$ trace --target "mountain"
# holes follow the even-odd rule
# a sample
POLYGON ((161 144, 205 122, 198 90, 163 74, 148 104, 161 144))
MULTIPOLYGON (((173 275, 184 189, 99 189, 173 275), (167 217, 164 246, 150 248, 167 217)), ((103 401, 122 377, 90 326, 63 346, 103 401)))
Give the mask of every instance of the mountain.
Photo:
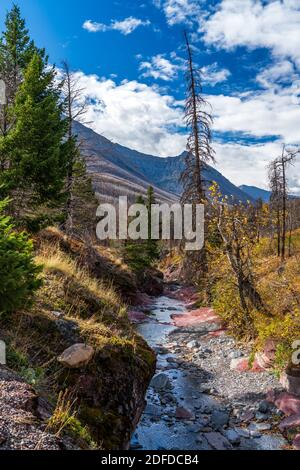
MULTIPOLYGON (((163 158, 144 154, 112 142, 80 123, 76 123, 74 131, 82 142, 87 163, 88 170, 92 177, 97 195, 103 200, 108 201, 113 200, 120 195, 128 195, 129 200, 134 200, 138 194, 145 194, 149 185, 153 186, 158 201, 169 202, 174 202, 178 200, 182 192, 182 186, 179 180, 184 167, 185 153, 175 157, 163 158)), ((215 180, 218 184, 222 194, 244 202, 248 201, 250 197, 233 184, 214 168, 208 166, 204 176, 209 185, 215 180)))
POLYGON ((242 186, 238 187, 251 198, 255 200, 261 199, 264 202, 268 202, 270 201, 271 193, 270 191, 264 190, 260 188, 253 186, 242 185, 242 186))

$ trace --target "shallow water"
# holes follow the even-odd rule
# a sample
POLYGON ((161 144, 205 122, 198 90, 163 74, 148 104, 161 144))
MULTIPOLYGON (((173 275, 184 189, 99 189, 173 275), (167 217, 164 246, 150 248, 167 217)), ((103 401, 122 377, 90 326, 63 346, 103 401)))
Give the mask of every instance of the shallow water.
MULTIPOLYGON (((132 443, 133 447, 140 447, 146 450, 158 450, 162 449, 171 450, 177 449, 196 450, 208 448, 207 443, 202 444, 197 441, 198 435, 195 431, 196 424, 191 421, 179 421, 175 419, 176 406, 183 407, 193 412, 195 407, 199 408, 213 401, 213 399, 198 392, 200 385, 199 379, 185 370, 177 364, 169 361, 176 358, 176 354, 158 354, 157 374, 163 371, 169 378, 172 384, 170 392, 176 401, 175 403, 161 403, 161 395, 157 393, 150 387, 147 394, 147 407, 134 436, 132 443), (165 366, 169 370, 164 370, 165 366)), ((137 326, 137 330, 141 334, 151 347, 156 348, 162 347, 173 339, 168 335, 177 329, 172 322, 171 315, 179 313, 183 314, 186 310, 185 303, 168 297, 163 296, 156 299, 151 309, 149 320, 137 326)))

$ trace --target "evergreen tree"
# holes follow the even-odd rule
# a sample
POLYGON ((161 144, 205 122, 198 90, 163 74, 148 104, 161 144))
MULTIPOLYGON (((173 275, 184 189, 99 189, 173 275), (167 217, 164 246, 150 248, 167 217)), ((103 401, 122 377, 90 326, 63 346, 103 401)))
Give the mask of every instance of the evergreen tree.
POLYGON ((62 192, 66 170, 65 144, 63 140, 66 132, 66 122, 62 117, 62 106, 60 102, 60 93, 55 84, 55 72, 53 68, 49 70, 47 62, 37 51, 33 56, 24 74, 24 81, 20 86, 15 99, 15 104, 13 108, 13 115, 15 122, 14 128, 7 137, 6 147, 9 157, 9 169, 5 173, 5 179, 14 198, 14 215, 20 215, 21 208, 28 209, 43 204, 47 204, 58 200, 62 192))
POLYGON ((152 240, 152 206, 156 203, 155 199, 154 190, 152 186, 149 186, 147 193, 147 198, 148 220, 148 239, 146 245, 146 249, 147 255, 150 261, 153 262, 159 259, 160 254, 159 250, 158 241, 156 240, 152 240))
MULTIPOLYGON (((9 117, 9 108, 13 103, 18 88, 23 78, 23 73, 30 61, 33 55, 37 50, 33 41, 30 40, 28 29, 26 27, 25 20, 21 18, 20 8, 14 4, 10 12, 7 13, 5 24, 5 29, 0 40, 0 78, 6 83, 6 92, 7 104, 3 108, 0 121, 1 125, 0 130, 2 135, 6 135, 10 127, 11 123, 9 117)), ((42 55, 44 51, 40 51, 42 55)))
POLYGON ((32 300, 34 292, 40 287, 41 282, 38 278, 38 274, 42 270, 34 264, 33 245, 25 233, 18 233, 14 231, 9 218, 2 214, 8 202, 8 200, 0 201, 0 315, 10 313, 20 308, 24 308, 32 300))
POLYGON ((146 202, 142 196, 138 196, 136 200, 136 204, 146 205, 148 212, 148 240, 127 240, 125 244, 125 251, 124 256, 125 260, 134 270, 138 271, 142 271, 147 268, 151 267, 154 262, 159 259, 159 252, 158 241, 152 240, 151 236, 152 228, 151 213, 152 205, 155 204, 155 200, 153 187, 149 186, 147 193, 147 197, 146 202))

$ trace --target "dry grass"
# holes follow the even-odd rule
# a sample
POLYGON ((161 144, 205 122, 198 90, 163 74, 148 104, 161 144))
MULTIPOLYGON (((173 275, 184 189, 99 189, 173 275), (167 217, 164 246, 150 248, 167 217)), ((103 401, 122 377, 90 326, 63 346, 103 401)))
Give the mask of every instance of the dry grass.
POLYGON ((109 286, 101 281, 91 277, 87 271, 79 267, 75 260, 69 257, 56 246, 45 244, 43 243, 36 258, 36 263, 43 265, 45 273, 62 274, 66 277, 71 278, 75 280, 90 293, 98 297, 103 301, 108 303, 111 307, 116 308, 121 305, 121 300, 112 286, 109 286))

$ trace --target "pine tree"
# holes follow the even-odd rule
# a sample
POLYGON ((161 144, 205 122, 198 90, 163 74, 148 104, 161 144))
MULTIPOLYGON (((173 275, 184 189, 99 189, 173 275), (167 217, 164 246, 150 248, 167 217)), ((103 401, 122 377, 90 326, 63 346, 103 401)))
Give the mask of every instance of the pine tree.
POLYGON ((2 314, 8 314, 18 309, 26 307, 31 301, 35 291, 40 287, 41 282, 38 276, 41 270, 34 262, 33 245, 25 233, 16 232, 10 220, 10 218, 3 214, 5 208, 8 203, 7 199, 0 202, 0 303, 0 318, 2 314))
POLYGON ((146 245, 146 249, 147 255, 150 261, 153 262, 159 259, 160 255, 158 243, 158 241, 152 239, 152 206, 156 203, 155 199, 154 190, 152 186, 149 186, 147 193, 147 198, 148 220, 148 239, 146 245))
MULTIPOLYGON (((25 20, 21 18, 20 8, 14 4, 10 12, 7 13, 5 24, 5 29, 0 40, 0 78, 6 83, 6 93, 7 105, 3 108, 0 121, 1 125, 0 130, 2 135, 6 135, 10 127, 11 123, 9 117, 9 107, 13 104, 16 93, 19 86, 22 81, 24 71, 28 65, 33 55, 37 50, 32 40, 30 40, 28 29, 26 27, 25 20)), ((43 50, 39 52, 43 55, 43 50)))
POLYGON ((14 128, 7 137, 6 149, 9 155, 9 169, 5 175, 5 180, 9 182, 9 188, 13 196, 14 215, 20 215, 21 210, 28 210, 42 204, 48 204, 58 200, 62 192, 66 170, 66 160, 63 141, 66 131, 66 122, 62 117, 62 107, 60 103, 60 92, 55 84, 55 71, 47 66, 47 62, 39 53, 35 53, 32 58, 24 74, 24 80, 18 89, 13 110, 13 115, 15 122, 14 128))

